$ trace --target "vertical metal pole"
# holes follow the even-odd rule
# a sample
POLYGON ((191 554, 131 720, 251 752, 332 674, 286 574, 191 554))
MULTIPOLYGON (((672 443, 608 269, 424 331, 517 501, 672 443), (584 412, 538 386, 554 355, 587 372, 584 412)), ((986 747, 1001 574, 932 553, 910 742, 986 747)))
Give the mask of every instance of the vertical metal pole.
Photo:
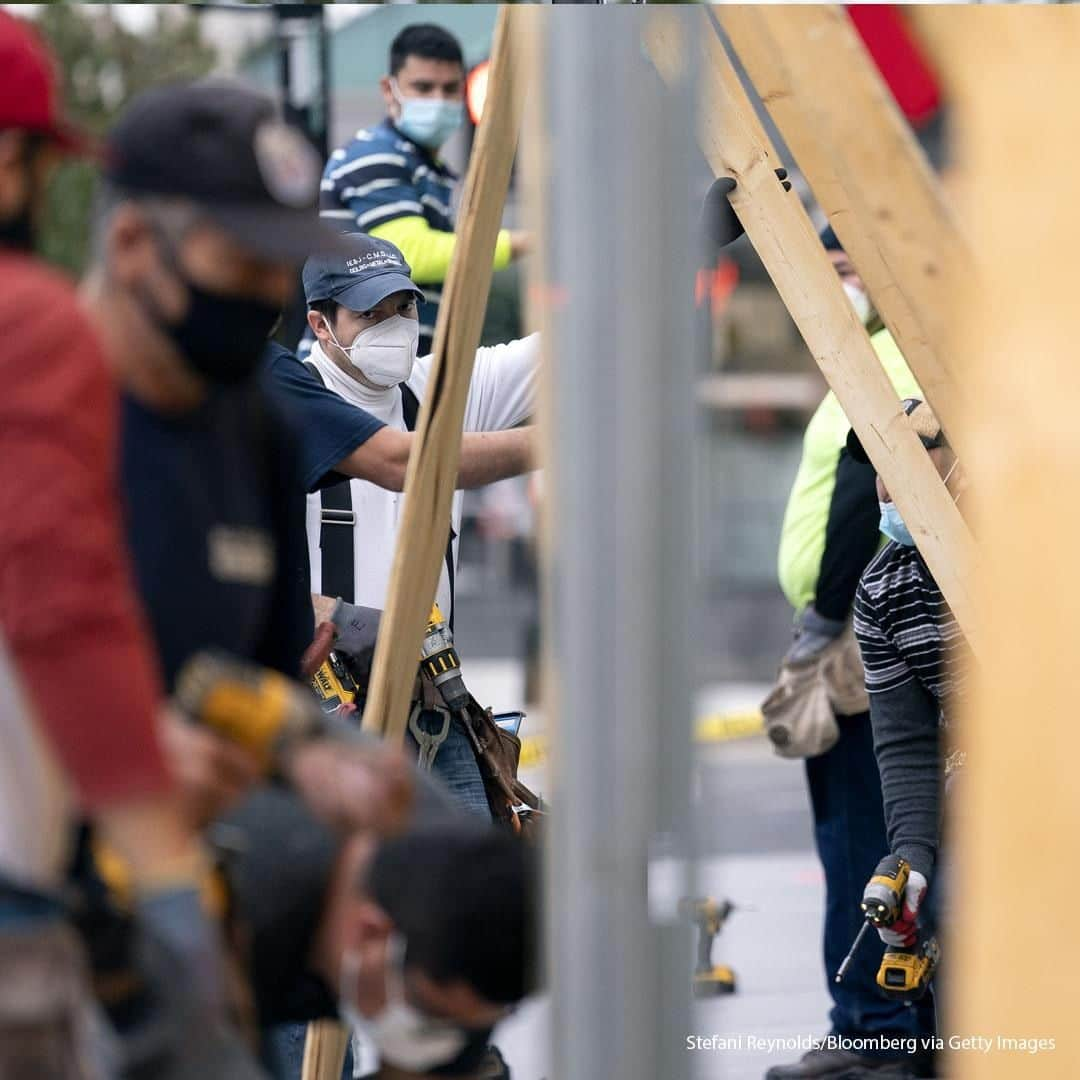
MULTIPOLYGON (((551 135, 546 201, 548 280, 559 301, 550 348, 552 453, 548 511, 553 515, 548 620, 557 689, 549 931, 554 1017, 553 1074, 565 1080, 617 1077, 621 1080, 676 1080, 689 1074, 689 1055, 682 1051, 689 1028, 689 930, 659 925, 671 911, 649 911, 649 853, 685 849, 691 720, 689 647, 694 344, 691 218, 696 216, 687 179, 693 121, 688 95, 668 95, 641 52, 645 13, 630 9, 550 11, 544 79, 551 135)), ((678 880, 666 890, 669 900, 682 890, 678 880)))

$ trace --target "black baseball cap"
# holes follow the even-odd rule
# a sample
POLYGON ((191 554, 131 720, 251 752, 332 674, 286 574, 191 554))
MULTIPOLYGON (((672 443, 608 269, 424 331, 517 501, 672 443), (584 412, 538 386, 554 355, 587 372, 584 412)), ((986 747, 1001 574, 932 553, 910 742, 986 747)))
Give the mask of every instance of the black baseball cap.
POLYGON ((220 78, 157 87, 144 92, 133 101, 107 138, 105 176, 121 189, 137 193, 185 197, 198 204, 212 220, 260 255, 298 261, 316 250, 342 250, 340 234, 319 221, 317 214, 320 166, 316 152, 300 131, 279 119, 272 99, 240 83, 220 78))
POLYGON ((305 296, 308 304, 331 299, 350 310, 360 312, 371 309, 387 296, 400 291, 411 291, 421 302, 425 297, 411 279, 411 270, 400 250, 390 242, 359 232, 342 236, 346 246, 346 254, 314 254, 304 265, 302 277, 305 296))
MULTIPOLYGON (((928 404, 917 398, 903 399, 902 406, 922 444, 929 450, 948 445, 938 420, 928 404)), ((856 433, 853 427, 847 434, 846 445, 849 455, 860 463, 870 463, 870 459, 856 433)))

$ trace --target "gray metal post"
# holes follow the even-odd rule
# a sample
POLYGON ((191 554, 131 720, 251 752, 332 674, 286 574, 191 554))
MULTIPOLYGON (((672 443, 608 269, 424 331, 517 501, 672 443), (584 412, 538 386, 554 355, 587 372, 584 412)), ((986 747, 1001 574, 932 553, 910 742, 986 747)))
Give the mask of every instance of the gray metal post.
POLYGON ((694 335, 691 219, 698 215, 687 180, 693 125, 689 94, 668 95, 642 53, 643 9, 549 9, 544 82, 550 138, 546 207, 549 283, 560 298, 550 345, 554 455, 547 488, 553 520, 548 625, 557 684, 549 918, 555 1076, 563 1080, 675 1080, 688 1075, 690 931, 650 917, 648 889, 650 853, 685 853, 691 722, 690 643, 694 335))

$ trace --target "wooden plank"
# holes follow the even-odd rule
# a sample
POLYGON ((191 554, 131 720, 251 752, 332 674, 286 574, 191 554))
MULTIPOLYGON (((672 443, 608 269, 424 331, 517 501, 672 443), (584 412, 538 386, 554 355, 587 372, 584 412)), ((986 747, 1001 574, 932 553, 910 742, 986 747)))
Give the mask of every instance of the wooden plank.
MULTIPOLYGON (((485 107, 472 152, 462 198, 455 250, 443 292, 434 340, 433 361, 405 481, 406 499, 369 685, 371 690, 361 725, 399 744, 404 736, 425 624, 435 595, 446 548, 466 401, 491 283, 494 251, 515 153, 523 103, 520 81, 515 75, 515 53, 529 26, 531 11, 506 7, 500 9, 494 37, 485 107)), ((302 1080, 340 1080, 348 1034, 339 1024, 309 1025, 302 1080)))
MULTIPOLYGON (((707 23, 708 13, 703 11, 702 42, 703 49, 700 142, 713 171, 738 180, 731 202, 813 356, 862 440, 974 650, 978 650, 980 635, 971 580, 977 558, 972 537, 912 428, 860 322, 842 290, 838 278, 802 205, 778 184, 772 170, 779 165, 774 150, 755 133, 761 129, 751 118, 752 108, 720 40, 707 23)), ((645 43, 661 74, 679 57, 677 36, 664 12, 654 15, 645 43)))
POLYGON ((302 1065, 302 1080, 341 1080, 344 1062, 349 1043, 350 1033, 346 1027, 336 1021, 327 1019, 308 1023, 302 1065))
POLYGON ((961 278, 950 288, 965 357, 970 458, 979 479, 967 495, 980 527, 981 572, 977 581, 983 609, 993 612, 954 741, 970 753, 955 790, 945 798, 951 873, 944 921, 949 930, 948 1013, 952 1033, 985 1033, 996 1040, 988 1054, 955 1053, 944 1074, 960 1080, 1080 1076, 1080 1039, 1076 1038, 1074 974, 1080 958, 1071 898, 1080 887, 1080 871, 1073 857, 1080 804, 1075 762, 1080 759, 1080 729, 1071 711, 1080 694, 1074 625, 1080 604, 1080 582, 1072 564, 1080 512, 1072 495, 1080 465, 1080 370, 1074 317, 1077 254, 1080 250, 1080 211, 1067 181, 1080 167, 1080 147, 1071 135, 1080 123, 1080 11, 1073 7, 979 7, 930 8, 918 16, 940 48, 941 73, 950 89, 951 122, 960 138, 961 192, 978 261, 985 269, 977 291, 961 278), (1054 1039, 1054 1048, 1024 1053, 997 1045, 996 1037, 1018 1037, 1054 1039))
POLYGON ((446 547, 465 406, 491 281, 493 256, 518 138, 523 98, 519 81, 514 74, 514 39, 528 32, 529 10, 504 7, 500 10, 494 37, 488 91, 465 182, 457 231, 458 240, 443 292, 434 341, 434 359, 406 477, 406 501, 370 681, 371 691, 362 721, 363 729, 381 733, 394 743, 403 740, 426 619, 430 611, 446 547))
POLYGON ((956 225, 942 191, 919 146, 844 10, 831 6, 751 6, 739 4, 717 8, 719 18, 749 76, 868 289, 873 301, 955 446, 963 434, 955 429, 962 406, 958 379, 948 363, 950 306, 943 286, 944 273, 973 272, 972 256, 956 225))

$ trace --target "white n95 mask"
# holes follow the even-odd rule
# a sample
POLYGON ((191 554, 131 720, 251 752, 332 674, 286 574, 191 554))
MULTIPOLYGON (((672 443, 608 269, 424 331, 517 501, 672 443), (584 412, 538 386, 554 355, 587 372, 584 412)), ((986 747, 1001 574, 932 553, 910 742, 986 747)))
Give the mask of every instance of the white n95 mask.
POLYGON ((868 324, 875 312, 871 301, 867 293, 850 282, 844 281, 842 285, 844 291, 855 310, 857 315, 864 326, 868 324))
POLYGON ((356 950, 344 950, 341 961, 338 1007, 341 1017, 354 1030, 362 1033, 375 1044, 381 1058, 390 1064, 408 1071, 422 1073, 454 1061, 466 1046, 468 1038, 462 1029, 451 1023, 427 1017, 405 1000, 400 963, 404 948, 395 934, 388 946, 391 964, 389 993, 385 1008, 375 1017, 367 1018, 360 1013, 355 1001, 355 989, 361 966, 359 954, 356 950))
POLYGON ((373 326, 361 331, 348 348, 342 347, 350 362, 370 383, 381 388, 389 389, 403 382, 410 376, 417 357, 419 334, 419 320, 394 315, 373 326))

